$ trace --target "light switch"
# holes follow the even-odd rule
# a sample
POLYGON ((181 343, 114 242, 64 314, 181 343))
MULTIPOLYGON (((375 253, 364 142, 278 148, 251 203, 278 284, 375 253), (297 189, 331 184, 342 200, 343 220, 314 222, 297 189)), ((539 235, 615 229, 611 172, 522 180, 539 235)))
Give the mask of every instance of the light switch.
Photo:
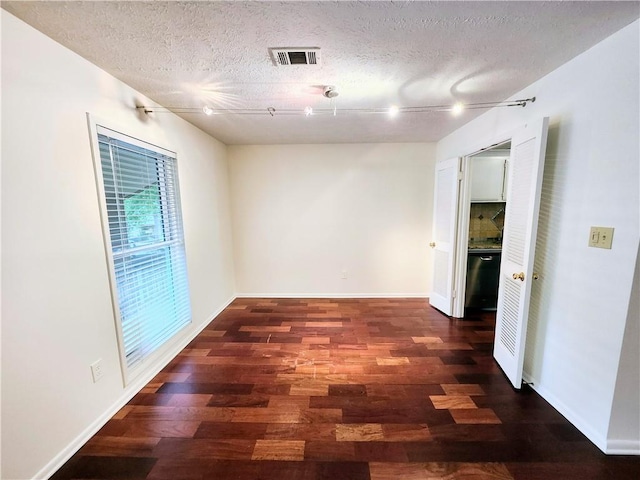
POLYGON ((608 227, 602 227, 592 226, 590 229, 589 246, 597 248, 612 249, 612 240, 613 236, 614 228, 608 227))

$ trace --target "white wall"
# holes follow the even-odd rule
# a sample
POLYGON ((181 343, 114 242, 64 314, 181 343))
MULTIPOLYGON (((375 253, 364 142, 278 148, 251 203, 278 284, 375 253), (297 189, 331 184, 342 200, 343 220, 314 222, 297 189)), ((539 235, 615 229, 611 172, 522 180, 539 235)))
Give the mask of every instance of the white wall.
POLYGON ((334 145, 228 146, 230 168, 233 224, 235 241, 237 290, 240 295, 299 296, 404 295, 426 296, 430 289, 430 242, 435 149, 433 144, 342 144, 334 145), (343 269, 347 271, 347 279, 341 279, 343 269))
POLYGON ((141 121, 132 107, 136 98, 147 103, 138 93, 2 10, 2 35, 2 461, 2 478, 21 479, 50 474, 114 409, 136 391, 122 386, 104 247, 85 111, 108 121, 106 125, 177 152, 194 323, 182 338, 195 334, 234 296, 233 258, 229 210, 226 147, 189 124, 169 113, 141 121), (93 385, 89 365, 99 357, 103 360, 105 377, 93 385))
POLYGON ((627 315, 632 289, 635 262, 639 241, 640 200, 639 195, 640 164, 639 143, 639 25, 637 21, 517 94, 512 98, 537 97, 536 102, 525 108, 496 109, 487 113, 440 141, 437 147, 438 160, 469 153, 506 136, 516 127, 536 118, 550 116, 550 126, 536 255, 536 269, 543 275, 533 291, 525 370, 537 390, 603 450, 607 449, 607 435, 627 315), (591 225, 614 227, 613 249, 607 250, 586 247, 591 225))

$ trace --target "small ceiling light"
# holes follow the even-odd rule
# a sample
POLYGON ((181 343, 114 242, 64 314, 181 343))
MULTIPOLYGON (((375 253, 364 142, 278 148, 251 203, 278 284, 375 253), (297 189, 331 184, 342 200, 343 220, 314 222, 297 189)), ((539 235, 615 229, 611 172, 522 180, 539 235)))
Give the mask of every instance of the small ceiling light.
POLYGON ((306 108, 305 106, 304 112, 305 116, 308 116, 312 115, 313 111, 312 107, 308 106, 306 108))
POLYGON ((213 109, 208 106, 204 106, 203 109, 202 108, 204 114, 209 116, 213 114, 214 113, 213 109))
POLYGON ((399 111, 399 107, 393 105, 389 108, 388 113, 391 118, 392 118, 398 115, 399 111))
POLYGON ((454 116, 458 116, 459 115, 463 112, 464 108, 464 104, 463 104, 459 102, 453 106, 451 111, 454 116))

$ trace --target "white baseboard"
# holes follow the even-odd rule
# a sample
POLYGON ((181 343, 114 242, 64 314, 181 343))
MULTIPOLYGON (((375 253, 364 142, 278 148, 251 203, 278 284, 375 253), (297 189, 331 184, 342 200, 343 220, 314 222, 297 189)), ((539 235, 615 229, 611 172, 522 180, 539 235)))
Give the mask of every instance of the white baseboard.
POLYGON ((623 440, 609 439, 607 442, 607 448, 605 453, 612 455, 640 455, 640 440, 623 440))
POLYGON ((525 373, 523 373, 523 378, 534 390, 582 433, 596 446, 604 453, 609 453, 607 450, 607 439, 593 428, 587 421, 575 412, 563 402, 554 395, 547 389, 538 380, 533 378, 525 373))
POLYGON ((85 429, 35 475, 33 479, 48 479, 58 470, 94 435, 125 405, 152 379, 174 358, 214 319, 228 306, 233 302, 236 296, 233 296, 206 320, 200 324, 187 336, 147 367, 146 371, 126 386, 121 396, 102 414, 85 429))
POLYGON ((605 454, 610 455, 640 455, 640 440, 609 439, 594 430, 589 423, 560 400, 536 380, 527 374, 523 374, 524 379, 532 388, 580 431, 605 454))
POLYGON ((352 298, 356 299, 377 298, 418 298, 425 299, 429 296, 425 293, 320 293, 236 293, 236 298, 321 298, 325 299, 336 298, 352 298))

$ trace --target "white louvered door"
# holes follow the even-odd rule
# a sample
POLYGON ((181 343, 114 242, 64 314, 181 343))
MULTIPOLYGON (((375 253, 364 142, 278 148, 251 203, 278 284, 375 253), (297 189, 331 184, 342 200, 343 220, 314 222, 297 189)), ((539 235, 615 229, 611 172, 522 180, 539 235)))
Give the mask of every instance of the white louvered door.
POLYGON ((434 254, 433 261, 433 285, 431 294, 429 298, 430 305, 438 309, 447 315, 452 313, 455 246, 458 206, 460 158, 453 158, 440 163, 436 167, 434 194, 433 238, 431 245, 434 254))
POLYGON ((530 123, 517 131, 512 138, 506 213, 502 250, 494 348, 494 357, 516 389, 521 387, 529 303, 533 278, 533 267, 541 188, 547 136, 548 118, 544 118, 530 123))

